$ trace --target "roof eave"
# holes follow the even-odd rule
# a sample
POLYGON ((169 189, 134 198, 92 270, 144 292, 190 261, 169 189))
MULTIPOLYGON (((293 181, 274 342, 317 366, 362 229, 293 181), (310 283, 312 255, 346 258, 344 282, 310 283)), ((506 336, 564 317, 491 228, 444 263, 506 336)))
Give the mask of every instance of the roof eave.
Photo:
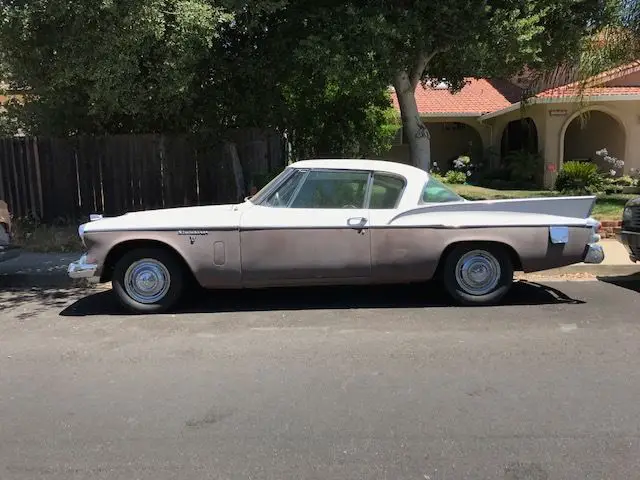
MULTIPOLYGON (((597 95, 580 97, 580 95, 559 97, 553 97, 533 98, 525 102, 530 105, 535 104, 566 103, 578 103, 582 97, 585 103, 590 102, 624 101, 636 101, 640 100, 640 94, 634 94, 630 95, 597 95)), ((511 112, 521 108, 523 102, 517 102, 506 108, 485 114, 480 116, 478 120, 482 121, 494 118, 511 112)))
POLYGON ((424 118, 433 118, 454 117, 480 117, 482 114, 482 112, 420 112, 420 116, 424 118))
POLYGON ((479 117, 479 120, 482 121, 490 119, 495 118, 504 114, 506 114, 521 108, 521 102, 517 102, 505 108, 484 114, 479 117))

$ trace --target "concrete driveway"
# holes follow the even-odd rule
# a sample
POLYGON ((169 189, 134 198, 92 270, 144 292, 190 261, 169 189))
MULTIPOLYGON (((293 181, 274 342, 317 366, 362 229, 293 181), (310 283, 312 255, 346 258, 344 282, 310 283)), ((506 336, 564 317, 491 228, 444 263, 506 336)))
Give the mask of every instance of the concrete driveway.
POLYGON ((155 316, 123 316, 108 291, 45 288, 3 290, 0 299, 0 479, 285 479, 506 479, 510 480, 636 478, 640 467, 640 282, 610 282, 519 283, 505 306, 490 308, 451 308, 434 286, 287 290, 216 294, 196 292, 179 313, 155 316))

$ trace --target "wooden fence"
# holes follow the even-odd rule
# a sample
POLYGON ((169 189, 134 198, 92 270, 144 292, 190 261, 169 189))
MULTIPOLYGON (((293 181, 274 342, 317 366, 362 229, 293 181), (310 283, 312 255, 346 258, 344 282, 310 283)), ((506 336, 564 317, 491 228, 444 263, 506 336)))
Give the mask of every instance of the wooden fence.
POLYGON ((115 136, 60 138, 17 137, 0 139, 0 198, 5 199, 16 217, 33 216, 46 223, 80 219, 97 212, 112 216, 135 210, 234 202, 241 194, 237 187, 238 167, 234 173, 234 156, 241 163, 245 189, 253 173, 263 174, 284 166, 284 143, 279 135, 256 130, 242 130, 229 134, 238 155, 227 144, 211 143, 204 136, 192 135, 119 135, 115 136))

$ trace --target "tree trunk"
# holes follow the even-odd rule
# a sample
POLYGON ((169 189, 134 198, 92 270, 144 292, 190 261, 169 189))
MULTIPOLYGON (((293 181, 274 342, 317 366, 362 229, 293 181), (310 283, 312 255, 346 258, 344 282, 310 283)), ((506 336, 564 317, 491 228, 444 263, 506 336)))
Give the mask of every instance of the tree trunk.
POLYGON ((430 134, 419 113, 415 97, 415 88, 407 72, 403 71, 398 73, 394 79, 394 85, 400 108, 403 128, 410 145, 410 158, 411 164, 428 172, 431 166, 430 143, 430 134))

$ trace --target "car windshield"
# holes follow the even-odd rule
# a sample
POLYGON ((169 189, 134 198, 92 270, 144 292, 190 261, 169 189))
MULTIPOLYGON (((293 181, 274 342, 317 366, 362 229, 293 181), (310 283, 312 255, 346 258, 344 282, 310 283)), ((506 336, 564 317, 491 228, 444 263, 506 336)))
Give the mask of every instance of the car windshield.
POLYGON ((429 178, 424 187, 420 203, 424 204, 427 203, 441 203, 463 201, 465 200, 431 175, 429 178))
POLYGON ((294 169, 287 167, 281 172, 277 175, 269 182, 255 194, 248 199, 254 204, 258 204, 262 203, 269 194, 273 186, 277 184, 285 178, 292 174, 294 169))

